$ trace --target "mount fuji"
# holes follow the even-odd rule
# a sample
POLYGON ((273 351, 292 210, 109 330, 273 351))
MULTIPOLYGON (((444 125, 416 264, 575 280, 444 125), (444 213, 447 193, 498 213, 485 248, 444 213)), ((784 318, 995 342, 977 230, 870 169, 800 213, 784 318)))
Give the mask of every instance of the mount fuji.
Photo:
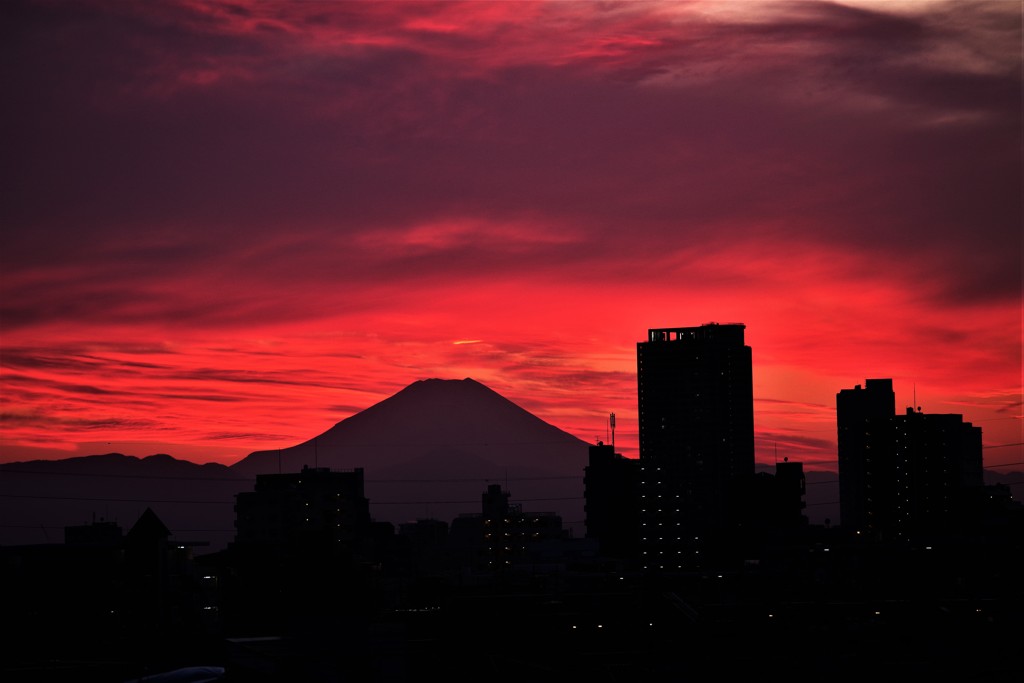
POLYGON ((267 473, 300 471, 304 466, 346 470, 364 468, 365 492, 375 519, 396 524, 425 517, 447 521, 463 512, 480 512, 481 496, 489 484, 499 483, 526 512, 552 512, 561 516, 565 527, 583 535, 583 470, 587 463, 589 444, 546 422, 477 381, 468 379, 429 379, 417 381, 392 396, 340 422, 323 433, 295 446, 278 450, 254 452, 231 467, 232 472, 248 476, 267 473))

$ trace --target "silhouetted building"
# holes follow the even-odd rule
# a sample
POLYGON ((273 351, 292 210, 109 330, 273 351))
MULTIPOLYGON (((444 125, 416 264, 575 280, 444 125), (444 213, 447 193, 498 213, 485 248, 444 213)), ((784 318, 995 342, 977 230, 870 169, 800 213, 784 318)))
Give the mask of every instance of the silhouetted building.
POLYGON ((872 528, 878 509, 891 507, 894 494, 894 481, 889 471, 892 466, 888 446, 890 423, 895 414, 895 397, 891 379, 867 379, 864 387, 857 385, 852 389, 841 390, 837 396, 838 459, 840 495, 840 524, 850 531, 866 531, 872 528))
POLYGON ((364 476, 362 468, 344 472, 306 466, 300 472, 258 475, 254 491, 236 494, 236 540, 227 547, 230 579, 225 588, 230 629, 281 629, 285 623, 294 629, 310 628, 337 618, 348 609, 351 615, 365 608, 371 594, 367 588, 383 533, 395 534, 392 526, 384 528, 370 520, 369 503, 364 494, 364 476))
POLYGON ((643 566, 650 569, 687 570, 707 566, 732 548, 740 523, 744 492, 754 474, 754 435, 751 348, 744 343, 744 324, 709 324, 696 327, 649 329, 647 341, 637 345, 641 511, 640 547, 643 566))
POLYGON ((492 483, 482 495, 482 512, 478 514, 462 514, 452 520, 449 534, 450 548, 461 560, 462 566, 491 572, 508 570, 518 565, 539 565, 552 559, 549 541, 562 541, 566 536, 560 516, 549 512, 523 512, 521 504, 510 503, 510 493, 492 483))
POLYGON ((236 545, 253 544, 288 547, 307 547, 323 545, 351 550, 366 536, 370 524, 369 503, 364 494, 364 476, 362 467, 350 472, 333 471, 326 468, 307 468, 297 473, 271 474, 258 475, 254 491, 241 493, 236 496, 236 545))
POLYGON ((917 535, 945 534, 953 531, 976 516, 974 507, 981 499, 980 492, 984 489, 983 473, 982 430, 955 414, 927 414, 908 408, 906 414, 894 417, 894 439, 896 507, 892 512, 892 527, 897 539, 911 539, 917 535))
POLYGON ((147 508, 124 537, 124 608, 127 620, 142 648, 151 647, 156 649, 177 641, 184 643, 196 638, 212 635, 220 629, 216 580, 202 576, 195 562, 194 548, 205 546, 206 542, 189 542, 172 539, 172 533, 152 509, 147 508))
POLYGON ((433 519, 422 519, 399 525, 397 539, 406 555, 407 570, 410 575, 416 576, 435 573, 447 568, 449 564, 449 558, 445 551, 448 543, 449 524, 441 520, 433 519))
POLYGON ((86 525, 67 526, 64 530, 65 545, 83 547, 119 547, 123 540, 123 532, 121 528, 116 522, 102 520, 86 525))
POLYGON ((130 599, 126 601, 127 606, 135 613, 134 618, 141 628, 152 628, 154 634, 159 634, 158 628, 168 617, 167 613, 171 579, 171 564, 169 554, 171 532, 151 509, 147 508, 125 537, 124 548, 126 572, 130 579, 126 584, 130 599))
POLYGON ((183 652, 197 652, 216 641, 218 627, 215 588, 198 573, 191 552, 194 545, 172 541, 170 531, 148 507, 126 535, 115 522, 102 521, 65 527, 65 543, 0 547, 0 585, 4 585, 4 610, 14 628, 6 637, 5 680, 52 680, 56 677, 80 680, 135 680, 138 673, 172 660, 179 662, 183 652))
POLYGON ((589 448, 589 463, 584 469, 584 481, 586 538, 597 540, 600 554, 605 557, 620 559, 632 559, 637 556, 639 529, 639 484, 640 464, 638 460, 626 458, 615 452, 613 446, 599 443, 589 448))
POLYGON ((804 515, 806 484, 802 463, 792 463, 787 460, 776 463, 774 474, 766 471, 759 471, 752 477, 744 495, 745 506, 740 550, 744 553, 742 558, 748 563, 758 562, 787 548, 807 541, 809 528, 808 518, 804 515))
POLYGON ((786 458, 781 462, 777 462, 769 496, 764 506, 754 512, 755 516, 765 518, 773 528, 780 530, 795 530, 808 525, 808 520, 804 512, 806 505, 804 498, 806 493, 806 479, 801 462, 791 462, 786 458))
POLYGON ((910 540, 918 536, 952 533, 980 515, 979 507, 986 498, 982 472, 982 431, 956 414, 927 414, 909 407, 904 415, 894 415, 894 397, 891 380, 867 380, 867 390, 858 386, 837 393, 837 417, 840 475, 840 510, 842 526, 849 531, 882 540, 910 540))
POLYGON ((803 464, 799 462, 789 462, 787 457, 783 462, 776 464, 777 506, 777 515, 780 525, 784 527, 800 527, 806 525, 808 521, 804 511, 807 505, 804 499, 806 492, 806 479, 803 469, 803 464))

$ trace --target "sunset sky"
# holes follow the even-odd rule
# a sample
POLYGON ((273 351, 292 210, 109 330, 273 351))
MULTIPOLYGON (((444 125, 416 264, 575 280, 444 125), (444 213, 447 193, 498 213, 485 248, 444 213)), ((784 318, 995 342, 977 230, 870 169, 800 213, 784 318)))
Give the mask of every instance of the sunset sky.
POLYGON ((650 328, 742 321, 753 353, 757 461, 787 457, 815 470, 836 467, 835 394, 871 378, 894 378, 898 411, 916 403, 927 413, 956 412, 983 429, 985 466, 1022 470, 1022 6, 1019 0, 969 2, 763 2, 758 0, 642 2, 130 2, 0 2, 0 48, 4 105, 0 264, 0 462, 115 452, 231 463, 255 450, 282 448, 304 441, 422 378, 473 378, 585 442, 608 438, 608 414, 617 414, 616 450, 636 457, 636 345, 650 328))

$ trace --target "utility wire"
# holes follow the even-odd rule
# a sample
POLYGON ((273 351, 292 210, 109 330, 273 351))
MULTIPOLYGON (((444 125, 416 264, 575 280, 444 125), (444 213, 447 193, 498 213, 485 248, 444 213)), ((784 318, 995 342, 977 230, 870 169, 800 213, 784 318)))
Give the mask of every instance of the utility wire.
MULTIPOLYGON (((0 498, 32 499, 97 502, 133 503, 188 504, 201 504, 234 505, 234 500, 219 501, 207 500, 155 499, 146 498, 140 499, 82 497, 33 495, 0 494, 0 498)), ((479 498, 471 500, 408 501, 383 501, 369 500, 369 505, 399 505, 414 504, 418 505, 437 504, 480 504, 479 498)), ((516 503, 525 502, 583 500, 583 496, 574 496, 570 497, 530 498, 516 498, 512 501, 516 503)))
MULTIPOLYGON (((0 466, 0 474, 32 474, 48 476, 75 476, 99 478, 168 480, 245 483, 254 481, 254 477, 216 477, 139 474, 72 472, 41 470, 7 469, 0 466)), ((498 474, 491 477, 459 478, 405 479, 363 479, 367 483, 462 483, 504 481, 523 481, 568 480, 582 479, 582 476, 573 476, 565 475, 555 476, 509 477, 498 474)), ((299 474, 299 472, 290 472, 286 474, 299 474)))

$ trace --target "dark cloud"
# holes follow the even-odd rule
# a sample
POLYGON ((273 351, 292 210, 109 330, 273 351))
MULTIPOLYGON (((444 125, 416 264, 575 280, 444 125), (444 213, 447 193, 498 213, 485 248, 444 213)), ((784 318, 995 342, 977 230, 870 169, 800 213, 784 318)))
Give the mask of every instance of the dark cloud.
POLYGON ((150 429, 160 429, 160 421, 134 418, 130 419, 107 418, 103 419, 80 418, 55 416, 43 411, 37 411, 10 413, 0 413, 0 422, 9 428, 22 427, 38 427, 43 429, 66 428, 89 431, 93 430, 150 429))
POLYGON ((263 433, 257 432, 215 432, 206 434, 203 437, 212 441, 227 441, 236 440, 248 442, 259 441, 281 441, 286 440, 292 436, 288 434, 263 433))
POLYGON ((75 396, 86 395, 109 396, 121 393, 88 384, 77 384, 66 382, 41 380, 37 377, 15 373, 5 373, 5 382, 13 386, 22 385, 48 389, 75 396))
MULTIPOLYGON (((241 401, 240 386, 358 391, 370 372, 335 382, 308 365, 290 370, 209 369, 223 357, 187 360, 201 338, 229 353, 217 334, 309 340, 316 325, 352 333, 393 326, 421 341, 413 355, 396 359, 357 336, 345 350, 315 346, 320 357, 418 372, 473 364, 507 376, 521 394, 572 387, 597 386, 622 397, 631 369, 560 350, 559 323, 600 320, 596 297, 621 311, 603 325, 628 325, 641 335, 647 318, 749 312, 767 327, 784 311, 802 321, 794 340, 775 331, 768 341, 803 361, 834 362, 835 352, 817 349, 842 332, 861 343, 844 360, 850 364, 874 353, 903 368, 913 353, 880 350, 889 337, 909 347, 926 339, 961 358, 958 367, 981 368, 967 329, 1019 302, 1021 275, 1021 12, 1006 3, 928 3, 915 7, 820 2, 684 3, 135 3, 15 1, 0 5, 0 82, 7 97, 0 182, 0 322, 17 337, 4 352, 5 382, 73 396, 104 391, 87 374, 210 383, 228 391, 118 388, 138 400, 241 401), (504 339, 465 355, 434 351, 431 344, 476 327, 472 339, 504 328, 502 317, 522 322, 523 347, 504 339)), ((985 335, 989 356, 1019 359, 1002 335, 985 335)), ((241 356, 287 363, 291 354, 248 347, 241 356)))

